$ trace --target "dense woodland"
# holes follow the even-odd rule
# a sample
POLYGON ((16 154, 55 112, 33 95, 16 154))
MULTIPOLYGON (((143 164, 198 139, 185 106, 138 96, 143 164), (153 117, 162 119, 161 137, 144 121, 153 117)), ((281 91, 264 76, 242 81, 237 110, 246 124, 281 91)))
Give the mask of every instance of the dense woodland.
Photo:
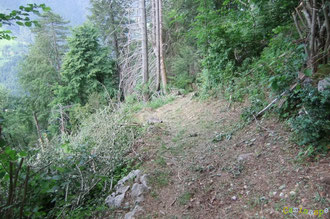
POLYGON ((171 94, 195 92, 195 97, 200 99, 224 97, 230 102, 248 102, 249 107, 244 109, 241 119, 247 122, 266 116, 278 116, 292 131, 292 139, 301 149, 300 156, 317 158, 327 154, 329 149, 330 117, 330 91, 327 87, 330 74, 330 2, 325 0, 232 0, 90 0, 90 15, 85 23, 72 29, 69 23, 45 5, 30 4, 22 6, 6 14, 0 14, 1 27, 0 41, 13 40, 15 36, 6 30, 6 25, 30 27, 34 38, 22 60, 11 60, 17 67, 20 92, 12 92, 0 86, 0 214, 7 218, 80 218, 105 210, 104 200, 118 180, 139 164, 134 158, 126 156, 130 151, 135 139, 147 130, 131 122, 132 115, 147 104, 165 105, 171 94))

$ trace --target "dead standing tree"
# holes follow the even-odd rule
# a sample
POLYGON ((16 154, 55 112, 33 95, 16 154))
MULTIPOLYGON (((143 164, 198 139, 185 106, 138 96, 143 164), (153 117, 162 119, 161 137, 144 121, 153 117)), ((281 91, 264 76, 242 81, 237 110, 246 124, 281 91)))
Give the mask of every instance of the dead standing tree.
POLYGON ((160 38, 161 34, 160 26, 161 18, 159 15, 162 11, 158 8, 162 3, 158 0, 145 1, 145 19, 143 16, 142 4, 141 0, 132 0, 126 2, 124 17, 125 22, 121 23, 120 43, 118 47, 120 48, 119 55, 120 75, 121 73, 120 87, 123 91, 125 96, 134 93, 138 93, 136 87, 140 84, 146 84, 146 78, 144 73, 147 65, 148 71, 148 84, 149 89, 153 89, 158 92, 160 89, 160 83, 162 79, 163 88, 166 88, 166 80, 165 63, 160 61, 162 57, 164 60, 164 55, 161 55, 163 46, 161 46, 162 42, 160 38), (145 41, 146 44, 142 41, 146 35, 147 37, 145 41), (145 60, 149 61, 145 66, 145 60), (165 77, 165 85, 163 79, 165 77))
POLYGON ((163 92, 166 93, 167 81, 166 71, 164 57, 163 29, 162 24, 163 20, 162 15, 162 1, 160 0, 152 0, 152 20, 153 32, 152 36, 154 52, 156 59, 156 91, 160 91, 160 78, 162 82, 163 92))
POLYGON ((142 69, 141 52, 141 45, 140 29, 139 25, 140 21, 139 16, 139 9, 136 5, 136 1, 131 1, 127 3, 127 7, 125 8, 124 15, 126 22, 121 24, 122 28, 121 27, 122 32, 120 34, 120 42, 119 49, 120 47, 118 62, 119 62, 120 70, 121 77, 119 87, 123 90, 124 96, 134 93, 135 87, 137 86, 138 82, 142 80, 141 69, 142 69))
POLYGON ((160 57, 161 75, 163 90, 163 91, 166 95, 167 83, 167 78, 164 57, 164 53, 163 36, 163 28, 162 7, 162 0, 158 0, 159 4, 159 14, 158 12, 159 18, 159 24, 158 22, 159 30, 159 47, 160 51, 159 53, 160 57))
POLYGON ((142 42, 142 61, 143 81, 143 87, 144 87, 143 91, 144 101, 148 101, 149 97, 149 91, 148 84, 149 80, 148 61, 148 41, 147 28, 146 11, 145 0, 140 0, 141 14, 141 22, 142 42))

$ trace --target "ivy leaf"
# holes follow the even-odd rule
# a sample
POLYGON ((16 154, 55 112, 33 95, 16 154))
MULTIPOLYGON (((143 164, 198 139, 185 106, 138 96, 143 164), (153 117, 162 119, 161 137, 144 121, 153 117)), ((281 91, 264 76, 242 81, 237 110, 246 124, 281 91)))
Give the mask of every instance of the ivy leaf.
POLYGON ((305 69, 304 71, 304 75, 308 76, 309 77, 313 76, 312 75, 312 70, 310 69, 305 69))
POLYGON ((42 8, 44 12, 48 12, 52 10, 51 9, 50 7, 42 7, 42 8))
POLYGON ((28 155, 27 152, 23 151, 21 152, 19 152, 19 156, 22 157, 26 157, 28 155))
POLYGON ((1 179, 7 174, 5 173, 7 172, 3 171, 1 172, 0 173, 0 179, 1 179))
POLYGON ((32 23, 29 21, 27 22, 25 22, 25 26, 30 27, 31 27, 32 23))
POLYGON ((18 24, 20 26, 24 26, 23 22, 17 21, 16 20, 16 24, 18 24))

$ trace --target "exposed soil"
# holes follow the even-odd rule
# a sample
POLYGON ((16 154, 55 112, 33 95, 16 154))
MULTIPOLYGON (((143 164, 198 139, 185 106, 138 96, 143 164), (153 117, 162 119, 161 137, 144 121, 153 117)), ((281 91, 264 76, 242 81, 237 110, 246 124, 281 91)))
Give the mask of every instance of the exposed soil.
MULTIPOLYGON (((330 186, 330 160, 328 156, 317 161, 297 161, 298 147, 289 141, 290 133, 282 123, 273 118, 269 118, 243 126, 240 116, 242 104, 229 106, 228 102, 221 100, 210 100, 205 102, 196 100, 191 95, 184 97, 180 97, 171 103, 156 110, 147 109, 137 115, 137 120, 142 123, 151 123, 147 135, 136 144, 135 151, 144 160, 142 170, 150 175, 151 190, 142 206, 144 210, 138 218, 311 218, 301 213, 293 215, 283 213, 283 207, 294 207, 312 210, 324 209, 330 206, 329 190, 330 186)), ((324 214, 321 218, 330 218, 330 213, 324 214)))

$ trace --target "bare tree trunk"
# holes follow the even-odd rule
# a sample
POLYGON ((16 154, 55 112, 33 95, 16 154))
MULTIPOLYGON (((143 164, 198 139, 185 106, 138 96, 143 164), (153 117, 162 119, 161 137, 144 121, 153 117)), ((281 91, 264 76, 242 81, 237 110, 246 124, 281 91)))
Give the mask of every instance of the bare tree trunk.
POLYGON ((42 137, 41 131, 39 123, 37 116, 38 115, 34 112, 33 111, 33 115, 37 131, 37 132, 39 139, 42 151, 44 151, 44 143, 42 137))
POLYGON ((53 42, 53 46, 55 51, 55 63, 56 61, 55 65, 56 65, 55 67, 57 71, 57 73, 59 73, 61 68, 61 62, 60 55, 58 49, 57 40, 55 32, 54 24, 52 21, 51 25, 52 31, 53 42))
POLYGON ((112 43, 114 50, 116 62, 116 66, 118 85, 119 90, 118 95, 118 101, 120 101, 123 96, 123 92, 121 84, 121 80, 122 80, 121 76, 121 72, 119 63, 119 54, 120 56, 119 49, 119 45, 117 32, 116 28, 114 12, 113 7, 113 3, 111 0, 110 5, 110 11, 111 27, 112 37, 111 35, 112 41, 112 43))
POLYGON ((149 99, 149 88, 146 87, 148 86, 149 77, 148 66, 148 45, 147 30, 146 17, 146 13, 145 0, 140 0, 141 14, 141 21, 142 41, 142 63, 143 79, 143 83, 146 89, 147 88, 148 89, 148 91, 144 91, 144 100, 146 101, 149 99))
POLYGON ((330 56, 329 52, 330 48, 330 28, 329 17, 329 13, 328 8, 327 8, 324 0, 322 0, 324 19, 326 20, 324 21, 326 30, 326 39, 324 47, 324 50, 327 54, 324 55, 324 63, 325 65, 328 61, 330 56))
POLYGON ((64 120, 64 114, 62 105, 60 105, 60 113, 61 119, 60 117, 61 125, 61 135, 62 139, 65 134, 65 120, 64 122, 65 118, 64 120))
POLYGON ((155 47, 154 51, 156 55, 156 91, 159 91, 160 89, 160 79, 161 75, 160 60, 160 43, 159 38, 160 34, 159 23, 159 1, 157 0, 153 0, 154 10, 154 22, 153 20, 154 28, 154 33, 155 47))
POLYGON ((308 57, 307 62, 307 66, 312 70, 312 74, 314 74, 318 71, 318 67, 321 63, 326 64, 329 62, 330 27, 329 20, 329 6, 325 0, 320 1, 312 0, 301 0, 299 6, 295 9, 295 13, 293 15, 294 21, 302 42, 304 42, 305 51, 308 57))
POLYGON ((311 48, 311 56, 310 58, 312 71, 313 75, 316 71, 316 66, 315 59, 317 51, 316 50, 315 40, 316 22, 316 0, 313 0, 312 11, 312 15, 311 32, 311 39, 310 44, 311 48))
POLYGON ((159 45, 160 53, 159 51, 160 57, 161 75, 162 81, 163 91, 166 95, 167 91, 167 79, 165 66, 164 57, 164 51, 163 46, 164 48, 163 41, 163 30, 162 21, 163 23, 162 14, 162 0, 158 0, 159 4, 159 45))

